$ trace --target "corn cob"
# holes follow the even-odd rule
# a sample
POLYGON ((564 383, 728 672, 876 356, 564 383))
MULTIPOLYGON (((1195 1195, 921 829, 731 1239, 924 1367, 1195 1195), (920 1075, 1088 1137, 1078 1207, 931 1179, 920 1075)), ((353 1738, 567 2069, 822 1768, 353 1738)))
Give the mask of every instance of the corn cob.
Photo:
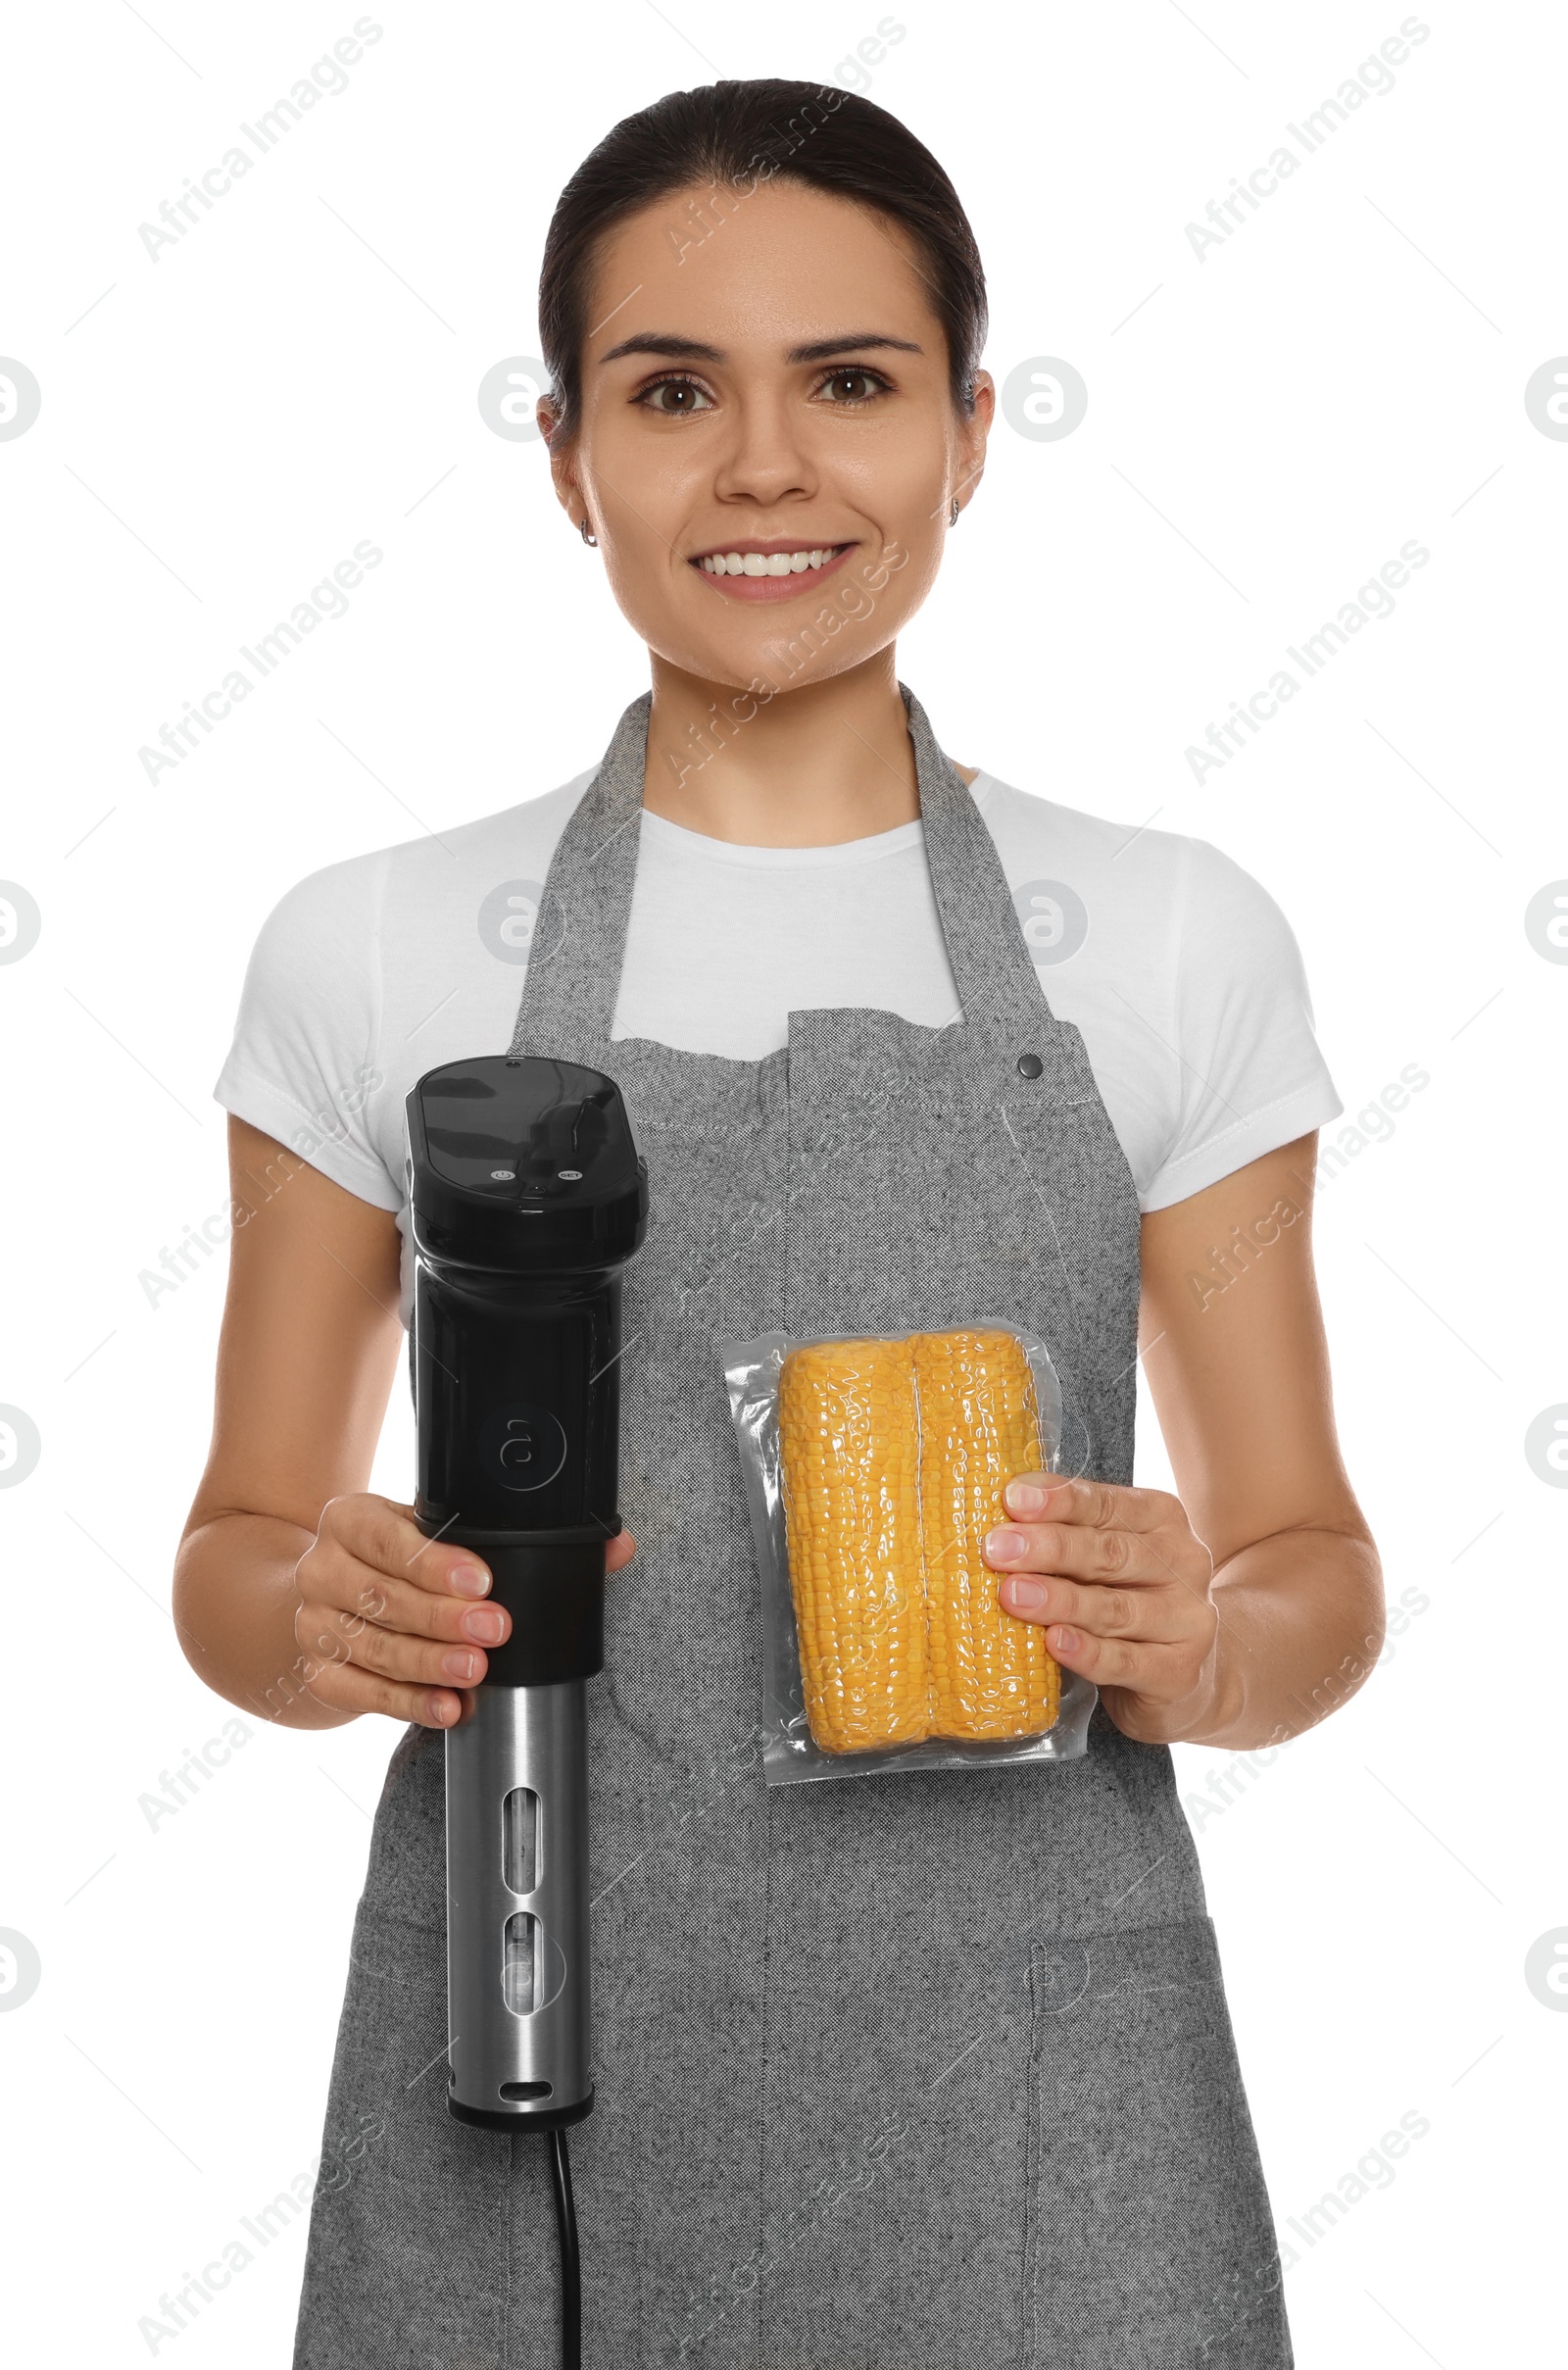
POLYGON ((847 1752, 920 1741, 929 1736, 995 1740, 1042 1732, 1057 1717, 1060 1675, 1038 1627, 1004 1611, 982 1551, 985 1532, 1006 1514, 1001 1495, 1007 1478, 1042 1461, 1033 1376, 1020 1343, 1001 1328, 808 1344, 785 1357, 778 1383, 781 1476, 806 1707, 812 1736, 824 1752, 847 1752))
POLYGON ((926 1616, 921 1569, 917 1426, 912 1361, 906 1341, 863 1339, 807 1345, 787 1354, 778 1378, 781 1473, 806 1709, 812 1736, 823 1751, 845 1752, 922 1740, 929 1732, 926 1616))
POLYGON ((1054 1723, 1059 1702, 1059 1668, 1046 1650, 1043 1629, 1004 1610, 997 1598, 999 1574, 984 1561, 983 1541, 988 1530, 1007 1518, 1002 1491, 1013 1475, 1040 1468, 1041 1451, 1033 1375, 1021 1344, 1007 1331, 991 1329, 916 1334, 912 1346, 920 1420, 920 1505, 928 1624, 932 1735, 969 1739, 1002 1739, 1043 1731, 1054 1723))

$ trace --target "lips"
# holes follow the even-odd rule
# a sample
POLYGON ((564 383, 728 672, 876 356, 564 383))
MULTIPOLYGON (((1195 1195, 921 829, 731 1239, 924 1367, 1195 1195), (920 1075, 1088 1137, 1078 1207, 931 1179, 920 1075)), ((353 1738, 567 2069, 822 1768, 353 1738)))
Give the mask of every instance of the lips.
POLYGON ((770 600, 793 598, 826 574, 834 572, 856 547, 854 543, 818 543, 781 538, 769 540, 745 539, 695 555, 689 563, 705 581, 730 599, 770 600))

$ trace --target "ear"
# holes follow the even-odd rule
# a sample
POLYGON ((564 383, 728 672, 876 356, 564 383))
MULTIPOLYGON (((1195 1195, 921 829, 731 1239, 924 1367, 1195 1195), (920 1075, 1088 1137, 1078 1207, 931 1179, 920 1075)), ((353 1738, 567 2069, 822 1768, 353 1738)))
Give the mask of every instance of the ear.
POLYGON ((536 406, 536 420, 550 455, 550 467, 557 499, 574 524, 583 517, 586 507, 577 477, 572 449, 561 440, 556 431, 556 416, 548 398, 541 396, 536 406))
POLYGON ((976 490, 983 474, 988 439, 996 409, 996 390, 994 378, 988 370, 980 370, 974 375, 974 409, 967 418, 959 417, 957 441, 959 460, 956 490, 960 503, 966 505, 976 490))

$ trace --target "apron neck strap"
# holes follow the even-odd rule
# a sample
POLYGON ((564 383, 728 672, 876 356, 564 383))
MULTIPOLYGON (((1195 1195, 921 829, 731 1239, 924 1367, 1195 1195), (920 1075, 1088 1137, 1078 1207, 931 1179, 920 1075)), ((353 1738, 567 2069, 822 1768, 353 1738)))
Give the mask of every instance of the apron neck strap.
POLYGON ((948 956, 965 1021, 1024 1022, 1035 1036, 1055 1026, 1027 945, 997 846, 967 785, 938 746, 922 706, 906 686, 900 682, 916 762, 925 853, 948 956))
MULTIPOLYGON (((607 1053, 619 984, 637 864, 652 692, 644 692, 625 709, 596 775, 567 818, 548 870, 508 1059, 539 1052, 560 1058, 567 1041, 590 1065, 607 1053)), ((941 926, 965 1020, 1027 1016, 1036 1033, 1052 1021, 994 840, 965 783, 937 745, 921 704, 900 683, 915 757, 924 846, 941 926)))
POLYGON ((573 1057, 597 1067, 608 1046, 621 972, 637 860, 652 692, 644 692, 625 709, 596 775, 575 806, 560 837, 547 872, 508 1060, 517 1061, 536 1052, 560 1059, 567 1042, 577 1049, 573 1057))

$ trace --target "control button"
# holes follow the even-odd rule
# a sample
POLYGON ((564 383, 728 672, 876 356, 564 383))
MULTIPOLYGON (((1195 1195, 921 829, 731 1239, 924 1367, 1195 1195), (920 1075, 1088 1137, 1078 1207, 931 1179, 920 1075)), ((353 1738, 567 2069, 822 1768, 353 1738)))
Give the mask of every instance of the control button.
POLYGON ((583 1174, 581 1170, 573 1168, 562 1168, 556 1173, 560 1179, 571 1181, 579 1181, 583 1174))
POLYGON ((1044 1066, 1042 1059, 1034 1053, 1025 1053, 1018 1058, 1016 1066, 1019 1074, 1027 1078, 1037 1078, 1042 1074, 1044 1066))
POLYGON ((489 1172, 493 1181, 514 1181, 515 1171, 511 1169, 499 1169, 489 1172))

